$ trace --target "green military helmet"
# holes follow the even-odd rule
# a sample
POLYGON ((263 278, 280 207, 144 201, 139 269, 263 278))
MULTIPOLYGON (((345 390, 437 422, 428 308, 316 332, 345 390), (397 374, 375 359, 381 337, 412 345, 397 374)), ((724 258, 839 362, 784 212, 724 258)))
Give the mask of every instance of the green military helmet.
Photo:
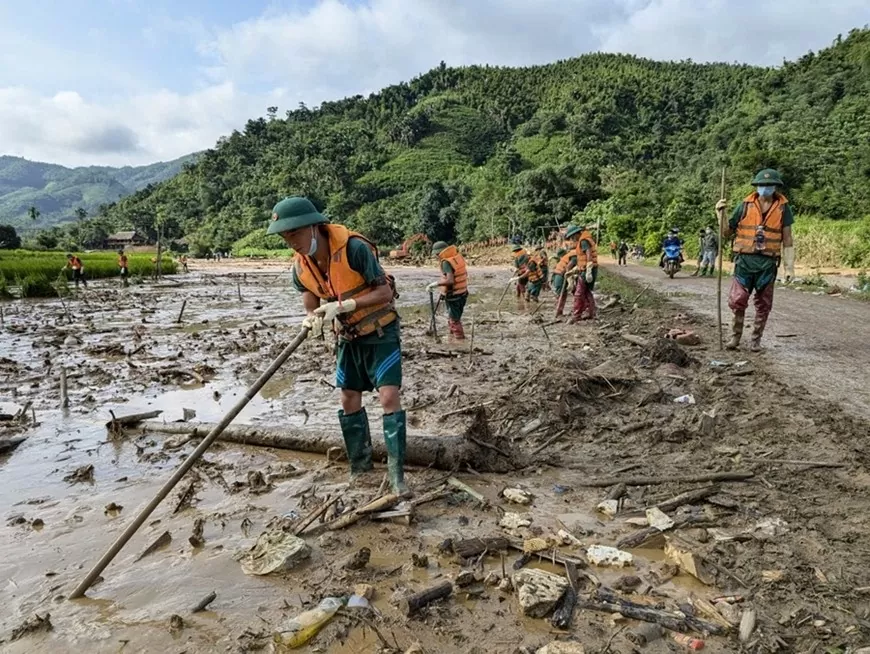
POLYGON ((277 234, 317 224, 324 224, 329 222, 327 218, 317 211, 313 204, 305 197, 287 197, 276 204, 273 209, 272 220, 268 228, 268 234, 277 234))
POLYGON ((566 253, 567 255, 567 250, 563 248, 561 248, 557 250, 556 256, 561 259, 566 253))
POLYGON ((755 186, 764 185, 769 185, 782 186, 783 184, 780 174, 776 169, 768 168, 759 171, 751 181, 751 185, 755 186))
POLYGON ((443 241, 438 241, 433 244, 432 249, 432 255, 438 255, 444 250, 449 247, 447 243, 443 241))
POLYGON ((523 250, 523 246, 519 244, 515 244, 511 246, 511 252, 519 252, 519 251, 523 250))
POLYGON ((565 238, 571 238, 581 233, 582 231, 582 227, 575 225, 569 225, 565 234, 565 238))

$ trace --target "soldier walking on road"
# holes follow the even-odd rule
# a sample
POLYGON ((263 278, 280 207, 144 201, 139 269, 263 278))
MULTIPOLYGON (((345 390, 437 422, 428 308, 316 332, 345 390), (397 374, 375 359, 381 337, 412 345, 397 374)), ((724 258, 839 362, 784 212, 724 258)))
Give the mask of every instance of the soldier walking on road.
POLYGON ((757 173, 751 183, 756 190, 734 209, 728 224, 723 225, 727 203, 724 198, 715 205, 725 239, 736 234, 733 249, 736 257, 733 280, 729 294, 729 306, 733 313, 733 333, 727 349, 736 349, 739 345, 744 327, 745 311, 753 291, 756 314, 749 348, 754 352, 761 351, 761 341, 772 306, 777 270, 781 260, 784 264, 787 283, 793 278, 795 258, 791 225, 794 221, 793 213, 782 190, 783 184, 780 173, 773 169, 764 169, 757 173))
POLYGON ((708 275, 712 276, 715 272, 716 260, 718 255, 719 239, 717 235, 712 228, 707 227, 701 240, 701 249, 700 275, 704 276, 708 275))

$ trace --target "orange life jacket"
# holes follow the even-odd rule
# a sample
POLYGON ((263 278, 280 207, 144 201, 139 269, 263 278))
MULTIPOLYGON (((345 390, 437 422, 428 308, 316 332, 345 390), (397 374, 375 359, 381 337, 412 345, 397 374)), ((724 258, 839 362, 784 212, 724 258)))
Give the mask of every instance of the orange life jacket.
POLYGON ((69 260, 69 264, 72 270, 80 270, 82 267, 82 262, 78 257, 74 256, 69 260))
POLYGON ((577 265, 581 270, 585 269, 590 261, 596 267, 598 266, 597 247, 595 242, 591 234, 588 230, 584 230, 581 234, 577 242, 576 247, 577 265), (582 248, 582 241, 586 240, 589 244, 589 248, 586 252, 582 248))
MULTIPOLYGON (((309 291, 318 297, 329 302, 360 298, 370 293, 374 290, 361 274, 352 269, 347 259, 346 250, 350 237, 359 238, 367 244, 376 258, 378 254, 376 246, 362 235, 337 224, 327 224, 322 226, 328 233, 330 255, 327 274, 325 277, 312 257, 297 253, 294 263, 297 280, 309 291)), ((337 319, 341 325, 341 334, 348 340, 375 332, 382 333, 382 328, 398 318, 392 297, 390 301, 361 309, 349 314, 340 314, 337 319)))
POLYGON ((788 202, 787 198, 779 192, 775 194, 772 205, 764 217, 759 201, 759 195, 755 192, 744 198, 742 215, 738 223, 733 248, 734 252, 748 254, 761 254, 767 256, 776 257, 780 256, 782 245, 783 211, 788 202), (762 226, 764 237, 764 246, 762 250, 756 249, 756 234, 758 226, 762 226))
POLYGON ((554 274, 563 275, 563 277, 567 270, 567 266, 569 265, 571 258, 576 256, 574 252, 569 252, 561 257, 554 268, 554 274))
POLYGON ((545 260, 538 254, 531 256, 530 263, 535 264, 535 269, 529 268, 528 279, 529 283, 535 283, 541 280, 544 276, 544 270, 546 266, 545 260))
POLYGON ((465 259, 458 251, 455 245, 450 245, 439 253, 438 257, 440 261, 447 261, 453 269, 454 281, 452 288, 449 291, 449 295, 455 296, 467 293, 468 289, 468 282, 467 267, 465 259))
POLYGON ((526 277, 528 273, 527 262, 528 264, 529 258, 527 252, 524 250, 520 250, 514 253, 514 263, 516 270, 517 276, 522 277, 526 277), (521 263, 521 259, 525 257, 527 260, 521 263))
POLYGON ((118 259, 118 266, 121 268, 127 268, 128 266, 128 259, 126 255, 120 255, 118 259))

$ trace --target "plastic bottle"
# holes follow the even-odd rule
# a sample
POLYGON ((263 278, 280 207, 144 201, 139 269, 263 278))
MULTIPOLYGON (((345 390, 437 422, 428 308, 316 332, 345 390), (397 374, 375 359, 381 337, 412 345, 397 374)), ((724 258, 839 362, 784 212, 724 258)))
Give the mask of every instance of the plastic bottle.
POLYGON ((370 608, 370 603, 368 599, 358 594, 354 593, 350 598, 347 604, 348 608, 370 608))
POLYGON ((313 638, 334 616, 344 603, 342 598, 328 597, 323 599, 317 607, 299 614, 288 622, 280 632, 275 634, 274 638, 277 644, 290 649, 301 647, 313 638))

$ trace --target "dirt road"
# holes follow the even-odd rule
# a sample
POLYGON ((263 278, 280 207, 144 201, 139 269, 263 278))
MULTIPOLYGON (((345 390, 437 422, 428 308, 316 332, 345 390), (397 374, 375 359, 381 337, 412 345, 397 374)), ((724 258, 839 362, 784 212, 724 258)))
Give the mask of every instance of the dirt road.
MULTIPOLYGON (((774 305, 765 336, 765 357, 782 376, 784 381, 806 387, 815 395, 842 404, 847 411, 866 419, 870 416, 870 304, 841 297, 833 297, 780 287, 776 291, 774 305)), ((608 269, 651 285, 652 289, 669 296, 673 301, 700 315, 716 318, 716 280, 711 278, 697 278, 681 272, 672 280, 667 278, 659 268, 632 264, 621 267, 605 262, 608 269)), ((723 315, 726 337, 730 334, 730 311, 727 306, 727 293, 731 279, 723 279, 723 315)), ((744 338, 748 345, 748 333, 755 310, 750 304, 744 338)))

